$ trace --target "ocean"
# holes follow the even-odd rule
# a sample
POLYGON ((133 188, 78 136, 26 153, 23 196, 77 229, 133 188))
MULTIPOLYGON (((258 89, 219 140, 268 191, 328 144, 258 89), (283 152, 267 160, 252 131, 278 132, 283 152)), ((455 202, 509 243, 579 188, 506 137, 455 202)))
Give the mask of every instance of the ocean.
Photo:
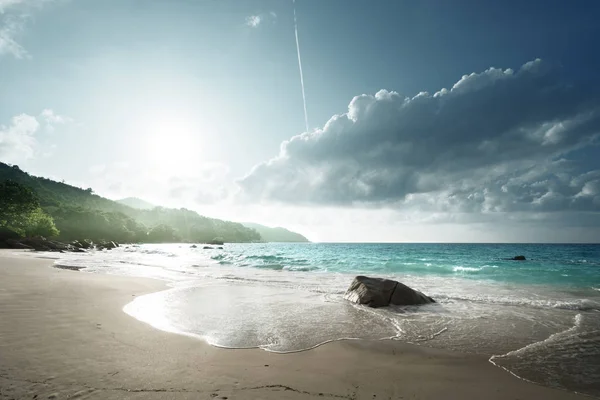
POLYGON ((291 244, 226 244, 223 249, 195 247, 189 244, 131 245, 108 251, 55 254, 57 265, 86 267, 81 271, 155 278, 167 281, 170 289, 137 298, 123 309, 126 313, 159 329, 197 337, 213 345, 230 348, 261 348, 267 351, 290 352, 306 350, 331 341, 343 339, 388 339, 462 352, 486 355, 492 363, 520 378, 549 386, 600 396, 600 245, 520 244, 337 244, 315 243, 291 244), (354 277, 358 274, 396 279, 434 298, 438 303, 419 307, 394 307, 375 309, 348 303, 342 296, 354 277), (517 255, 525 255, 526 261, 506 260, 517 255))

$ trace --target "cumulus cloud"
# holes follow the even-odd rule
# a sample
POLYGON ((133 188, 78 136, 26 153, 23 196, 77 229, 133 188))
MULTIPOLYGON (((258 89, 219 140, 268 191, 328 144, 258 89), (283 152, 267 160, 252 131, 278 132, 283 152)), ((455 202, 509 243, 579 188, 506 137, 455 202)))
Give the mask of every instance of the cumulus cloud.
POLYGON ((253 28, 256 28, 263 23, 267 22, 268 21, 273 22, 277 19, 277 15, 276 13, 271 11, 271 12, 254 15, 253 15, 246 17, 246 25, 253 28))
POLYGON ((0 126, 0 160, 10 163, 17 163, 32 158, 34 154, 35 147, 37 142, 34 136, 35 132, 39 129, 40 124, 35 117, 25 114, 21 114, 12 118, 10 125, 6 126, 0 126))
POLYGON ((245 198, 253 200, 301 204, 382 206, 399 209, 443 213, 446 219, 450 213, 480 213, 574 211, 596 212, 600 210, 599 165, 586 165, 568 156, 575 150, 597 145, 600 132, 600 93, 595 88, 575 86, 562 81, 559 72, 537 58, 517 70, 492 68, 482 72, 465 75, 449 89, 442 89, 433 94, 422 92, 409 98, 392 91, 382 90, 373 95, 354 96, 346 113, 333 116, 322 128, 295 136, 283 143, 278 156, 254 167, 250 173, 238 182, 245 198))
MULTIPOLYGON (((8 125, 0 125, 0 161, 11 163, 19 163, 27 160, 33 158, 36 153, 38 145, 36 134, 40 131, 42 126, 40 121, 46 122, 45 129, 49 130, 53 130, 53 125, 57 123, 65 123, 72 120, 68 117, 56 115, 52 110, 44 110, 39 117, 32 116, 27 114, 21 114, 13 117, 8 125)), ((52 150, 51 148, 46 150, 52 150)))
POLYGON ((46 124, 46 128, 50 131, 54 131, 54 125, 61 124, 65 124, 74 121, 69 117, 65 116, 56 114, 53 110, 49 109, 44 109, 40 115, 40 118, 44 120, 46 124))

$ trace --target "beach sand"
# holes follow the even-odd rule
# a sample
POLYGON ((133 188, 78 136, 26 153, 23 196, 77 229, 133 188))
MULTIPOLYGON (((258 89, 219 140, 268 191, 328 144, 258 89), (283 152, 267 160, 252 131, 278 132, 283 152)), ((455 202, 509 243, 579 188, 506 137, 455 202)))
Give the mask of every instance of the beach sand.
POLYGON ((50 268, 51 261, 20 256, 12 251, 1 251, 0 256, 0 399, 308 399, 312 398, 361 399, 578 399, 586 397, 525 382, 490 364, 487 357, 454 353, 388 341, 341 341, 327 344, 312 350, 293 354, 276 354, 257 349, 247 350, 219 349, 193 338, 157 330, 126 315, 121 309, 136 296, 165 289, 164 283, 155 280, 96 274, 50 268))

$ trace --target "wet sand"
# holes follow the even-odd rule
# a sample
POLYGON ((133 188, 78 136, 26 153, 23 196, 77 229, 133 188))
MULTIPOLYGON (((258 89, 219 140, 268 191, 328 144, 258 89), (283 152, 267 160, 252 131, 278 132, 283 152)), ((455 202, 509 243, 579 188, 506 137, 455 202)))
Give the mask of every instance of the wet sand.
POLYGON ((216 348, 194 338, 159 331, 126 315, 121 309, 135 297, 164 289, 163 282, 147 279, 93 274, 49 267, 53 261, 20 256, 13 251, 0 251, 0 399, 308 399, 312 398, 361 399, 584 399, 588 397, 527 383, 490 364, 486 357, 455 353, 389 341, 343 341, 330 343, 309 351, 290 354, 269 353, 262 350, 233 350, 216 348))

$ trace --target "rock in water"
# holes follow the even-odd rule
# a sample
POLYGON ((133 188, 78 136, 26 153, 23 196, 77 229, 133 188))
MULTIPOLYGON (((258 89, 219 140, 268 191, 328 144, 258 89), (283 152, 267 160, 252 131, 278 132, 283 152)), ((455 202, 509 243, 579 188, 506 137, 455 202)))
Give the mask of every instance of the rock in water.
POLYGON ((381 307, 389 305, 391 297, 398 282, 391 280, 376 278, 371 278, 363 276, 357 276, 351 284, 344 297, 346 299, 352 302, 360 304, 365 304, 371 307, 381 307))
POLYGON ((387 306, 391 304, 398 305, 413 305, 426 304, 435 302, 433 299, 401 283, 391 280, 379 278, 372 278, 364 276, 357 276, 351 284, 344 297, 345 299, 355 303, 367 305, 374 308, 387 306))
POLYGON ((390 304, 397 305, 418 305, 422 304, 435 303, 435 302, 431 297, 427 296, 421 292, 413 289, 399 282, 398 282, 395 288, 390 300, 390 304))
POLYGON ((514 257, 513 256, 512 260, 525 261, 526 259, 526 257, 522 255, 519 255, 514 257))

